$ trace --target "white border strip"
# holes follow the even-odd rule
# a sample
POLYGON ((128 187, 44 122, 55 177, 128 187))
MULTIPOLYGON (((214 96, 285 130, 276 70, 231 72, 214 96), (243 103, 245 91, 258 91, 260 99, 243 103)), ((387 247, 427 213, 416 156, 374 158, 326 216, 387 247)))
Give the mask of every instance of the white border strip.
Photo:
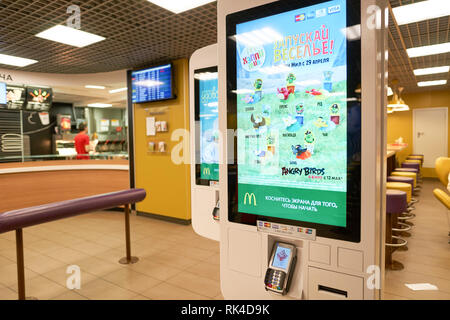
POLYGON ((129 171, 129 165, 58 165, 56 166, 50 166, 28 167, 10 168, 4 169, 0 169, 0 174, 24 173, 31 172, 59 171, 87 170, 118 170, 129 171))

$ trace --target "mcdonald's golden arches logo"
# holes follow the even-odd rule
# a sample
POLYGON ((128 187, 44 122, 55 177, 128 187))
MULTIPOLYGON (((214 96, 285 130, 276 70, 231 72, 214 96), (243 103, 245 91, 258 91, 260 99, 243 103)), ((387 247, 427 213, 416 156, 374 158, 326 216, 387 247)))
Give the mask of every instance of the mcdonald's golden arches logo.
POLYGON ((210 168, 204 168, 203 170, 203 174, 206 175, 210 175, 210 168))
POLYGON ((252 202, 253 202, 253 206, 257 206, 255 194, 253 193, 251 193, 251 194, 247 192, 244 197, 244 203, 246 206, 247 202, 247 198, 250 206, 251 204, 252 206, 252 202))

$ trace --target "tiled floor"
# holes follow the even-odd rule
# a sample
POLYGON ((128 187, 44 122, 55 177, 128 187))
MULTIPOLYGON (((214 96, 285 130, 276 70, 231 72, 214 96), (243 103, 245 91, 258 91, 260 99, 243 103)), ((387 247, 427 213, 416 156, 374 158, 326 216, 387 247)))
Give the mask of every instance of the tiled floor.
POLYGON ((404 269, 400 271, 386 271, 385 294, 384 299, 450 299, 450 244, 448 244, 448 236, 449 228, 446 216, 447 211, 441 203, 433 197, 432 190, 436 188, 444 189, 443 185, 437 180, 425 179, 418 199, 421 200, 415 205, 416 209, 414 212, 417 217, 411 221, 415 224, 411 232, 411 237, 405 238, 408 242, 408 251, 397 251, 393 253, 393 258, 398 261, 404 264, 404 269), (409 284, 424 283, 429 283, 438 287, 439 291, 414 291, 405 286, 405 283, 409 284))
MULTIPOLYGON (((124 234, 124 213, 114 212, 98 212, 24 229, 26 280, 26 293, 41 300, 52 299, 222 299, 219 281, 219 246, 217 242, 206 239, 195 234, 191 226, 183 226, 148 218, 131 216, 132 242, 132 254, 139 257, 139 263, 132 265, 121 265, 117 261, 125 255, 124 234), (67 273, 67 268, 73 265, 79 266, 81 271, 81 288, 73 290, 67 288, 66 283, 71 274, 67 273)), ((15 233, 0 234, 0 300, 9 299, 17 299, 17 279, 15 243, 15 233)))
MULTIPOLYGON (((29 228, 24 230, 27 297, 31 296, 41 299, 185 299, 223 299, 220 292, 219 273, 219 247, 218 243, 196 235, 191 226, 183 226, 148 218, 131 216, 132 242, 132 253, 140 258, 139 263, 132 265, 122 265, 117 262, 125 254, 124 235, 124 213, 114 212, 98 212, 29 228), (69 290, 66 285, 68 278, 67 268, 73 265, 79 266, 81 270, 81 289, 69 290)), ((386 275, 385 299, 450 299, 450 247, 447 236, 448 228, 445 209, 432 195, 432 190, 440 185, 437 181, 425 180, 415 211, 417 215, 406 252, 394 252, 394 259, 406 265, 403 271, 388 271, 386 275), (412 291, 406 287, 404 283, 431 283, 438 287, 439 291, 412 291)), ((0 299, 17 299, 17 286, 15 240, 15 233, 0 234, 0 299)))

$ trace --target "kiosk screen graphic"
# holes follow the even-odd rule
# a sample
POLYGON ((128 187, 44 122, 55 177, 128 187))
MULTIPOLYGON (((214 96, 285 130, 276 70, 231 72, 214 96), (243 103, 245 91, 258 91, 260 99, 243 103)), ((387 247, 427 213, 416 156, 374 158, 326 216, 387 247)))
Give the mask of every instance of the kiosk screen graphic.
POLYGON ((347 93, 347 0, 334 0, 314 5, 236 24, 236 82, 238 183, 237 187, 239 212, 346 228, 347 192, 347 93))
POLYGON ((217 181, 219 180, 219 155, 218 116, 218 72, 203 72, 196 75, 198 82, 199 90, 198 97, 199 101, 200 141, 200 167, 201 179, 217 181))

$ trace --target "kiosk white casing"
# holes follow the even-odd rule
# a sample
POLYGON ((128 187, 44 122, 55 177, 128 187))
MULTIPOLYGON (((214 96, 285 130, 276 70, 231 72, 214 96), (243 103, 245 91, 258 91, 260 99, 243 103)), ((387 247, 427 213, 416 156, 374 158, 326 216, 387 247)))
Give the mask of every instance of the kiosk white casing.
MULTIPOLYGON (((221 201, 220 246, 221 289, 225 299, 380 299, 384 272, 384 239, 385 183, 385 113, 387 82, 387 32, 388 13, 386 0, 365 0, 361 2, 362 91, 361 176, 363 177, 361 193, 361 241, 357 243, 318 237, 314 241, 299 239, 259 232, 255 226, 233 223, 228 220, 228 201, 221 201), (264 288, 264 278, 274 241, 283 241, 292 243, 297 247, 298 257, 297 266, 294 272, 290 291, 284 296, 268 293, 264 288), (319 285, 347 292, 347 296, 320 290, 319 285), (366 283, 376 283, 378 279, 380 285, 371 289, 366 283)), ((221 132, 227 132, 227 82, 226 15, 272 2, 267 0, 218 0, 219 102, 219 127, 221 132)), ((221 149, 220 182, 220 199, 228 199, 228 176, 226 158, 232 158, 228 153, 230 149, 226 136, 221 149)))
POLYGON ((213 219, 212 213, 215 206, 219 199, 219 186, 204 186, 196 184, 196 159, 200 158, 196 154, 200 152, 199 145, 197 148, 196 144, 199 140, 197 136, 200 134, 199 122, 195 120, 195 83, 194 74, 195 70, 211 67, 216 67, 218 63, 217 43, 197 50, 192 54, 189 62, 190 96, 190 124, 191 132, 190 136, 191 162, 191 209, 192 225, 195 232, 200 235, 213 240, 220 241, 220 229, 219 222, 213 219))

